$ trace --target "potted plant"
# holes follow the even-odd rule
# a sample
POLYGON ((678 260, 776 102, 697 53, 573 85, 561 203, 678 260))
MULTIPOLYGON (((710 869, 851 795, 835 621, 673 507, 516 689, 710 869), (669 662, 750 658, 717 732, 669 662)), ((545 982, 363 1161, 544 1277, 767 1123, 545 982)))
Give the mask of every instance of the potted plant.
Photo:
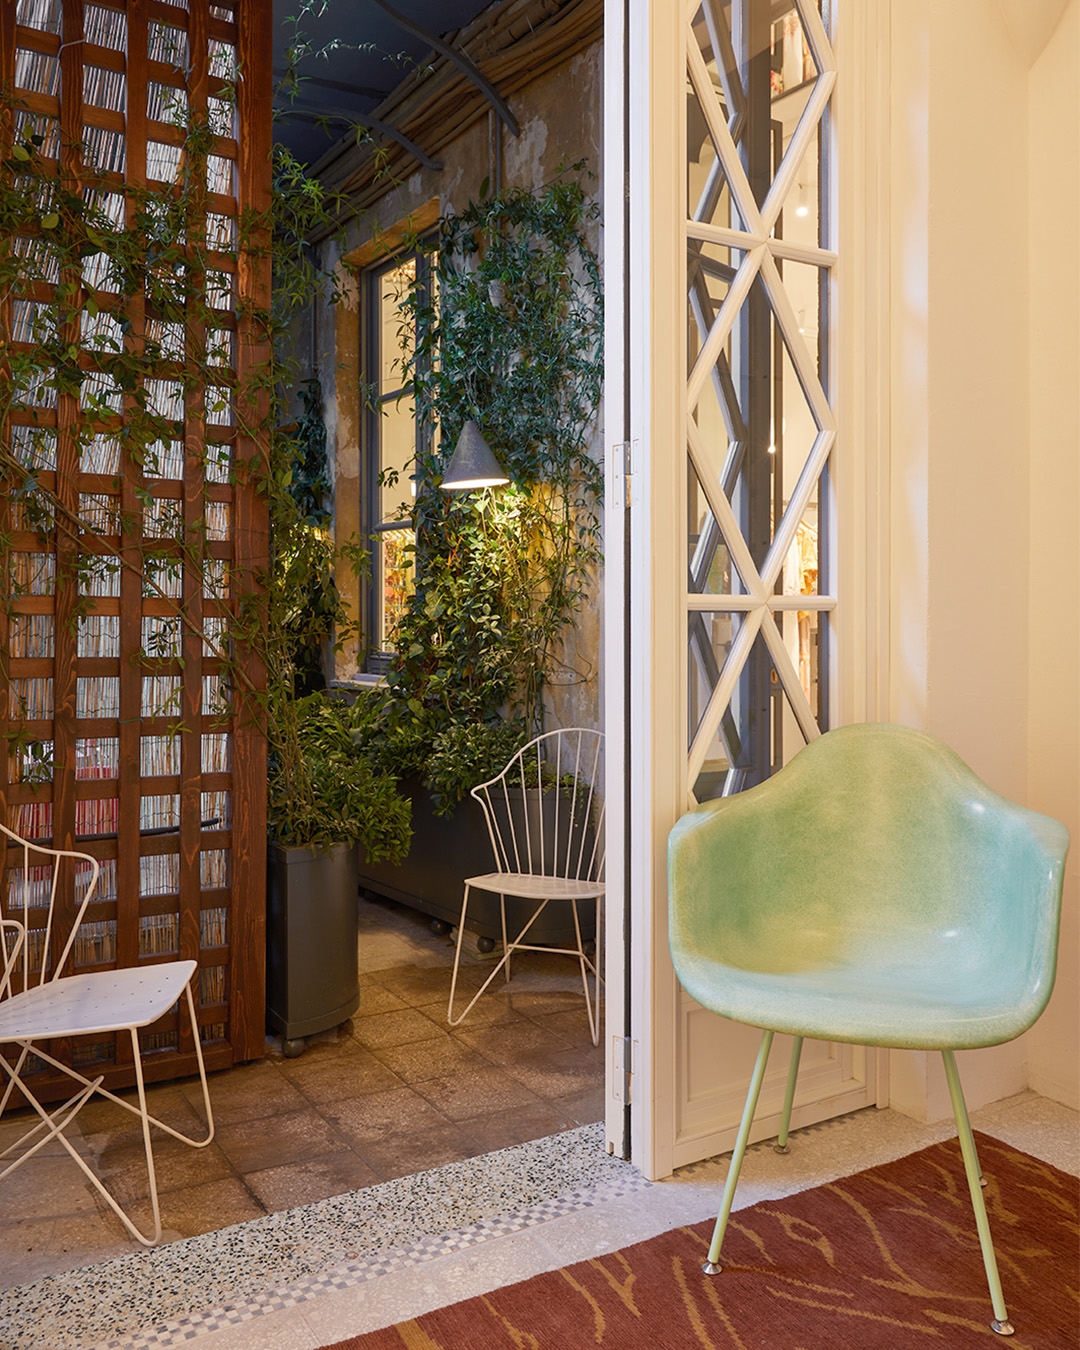
POLYGON ((356 753, 350 736, 349 707, 324 693, 313 693, 278 709, 270 771, 267 936, 267 1016, 270 1027, 281 1034, 286 1057, 301 1053, 305 1037, 342 1023, 359 1005, 357 941, 358 843, 374 861, 401 861, 409 846, 409 802, 398 792, 396 780, 356 753))

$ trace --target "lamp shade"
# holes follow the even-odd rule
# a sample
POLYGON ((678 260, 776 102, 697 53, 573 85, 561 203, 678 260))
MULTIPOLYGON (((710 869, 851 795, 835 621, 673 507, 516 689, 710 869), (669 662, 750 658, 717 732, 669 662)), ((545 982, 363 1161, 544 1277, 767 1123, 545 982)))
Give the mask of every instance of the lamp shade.
POLYGON ((469 419, 463 426, 454 451, 441 483, 443 489, 449 491, 462 491, 503 485, 509 482, 509 478, 498 462, 475 422, 469 419))

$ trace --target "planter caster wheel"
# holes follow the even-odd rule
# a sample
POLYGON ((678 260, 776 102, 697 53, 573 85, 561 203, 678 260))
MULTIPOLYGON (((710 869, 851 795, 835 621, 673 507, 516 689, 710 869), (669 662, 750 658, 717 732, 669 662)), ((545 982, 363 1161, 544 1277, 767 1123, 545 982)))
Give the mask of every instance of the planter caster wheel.
POLYGON ((493 951, 495 946, 495 942, 493 938, 480 936, 477 940, 477 950, 483 954, 487 954, 493 951))
POLYGON ((429 926, 430 930, 434 935, 439 937, 447 935, 450 931, 450 924, 445 921, 438 919, 431 919, 429 926))
POLYGON ((306 1048, 306 1039, 302 1038, 283 1039, 282 1046, 282 1053, 285 1058, 297 1058, 303 1054, 306 1048))

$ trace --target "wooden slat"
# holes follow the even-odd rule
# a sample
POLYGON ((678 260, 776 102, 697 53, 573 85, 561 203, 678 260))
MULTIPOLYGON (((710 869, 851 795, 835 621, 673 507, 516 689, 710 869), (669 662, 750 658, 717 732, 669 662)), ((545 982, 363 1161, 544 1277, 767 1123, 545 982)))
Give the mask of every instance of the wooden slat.
MULTIPOLYGON (((265 1040, 266 754, 265 738, 257 703, 250 697, 242 703, 234 735, 232 804, 233 808, 231 973, 230 1034, 239 1059, 262 1056, 265 1040)), ((246 0, 239 7, 238 56, 243 77, 237 85, 240 134, 239 210, 261 220, 268 216, 271 203, 269 168, 271 148, 272 32, 258 5, 246 0)), ((269 561, 269 522, 264 498, 252 489, 259 470, 265 471, 267 451, 265 436, 236 436, 237 479, 246 485, 234 506, 234 536, 237 546, 237 583, 249 594, 259 594, 259 578, 269 561)), ((241 256, 238 285, 241 301, 258 309, 269 308, 270 260, 266 229, 253 243, 252 253, 241 256)), ((241 385, 245 385, 269 360, 268 336, 247 320, 239 332, 237 358, 241 385)), ((247 682, 258 694, 266 690, 265 672, 251 651, 238 653, 247 682)), ((242 410, 240 420, 258 418, 265 427, 268 411, 268 396, 260 393, 256 407, 242 410)))

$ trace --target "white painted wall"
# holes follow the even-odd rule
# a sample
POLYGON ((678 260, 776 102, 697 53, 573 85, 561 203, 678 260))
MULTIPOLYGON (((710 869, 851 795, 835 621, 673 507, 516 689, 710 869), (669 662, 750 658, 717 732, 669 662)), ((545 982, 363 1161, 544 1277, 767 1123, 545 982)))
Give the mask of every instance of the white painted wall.
POLYGON ((1030 1087, 1080 1110, 1080 708, 1080 607, 1076 587, 1080 576, 1080 77, 1080 0, 1071 0, 1046 46, 1031 65, 1028 88, 1029 294, 1029 504, 1030 528, 1028 684, 1028 805, 1059 818, 1070 828, 1073 844, 1067 868, 1057 990, 1043 1019, 1026 1038, 1030 1087))
MULTIPOLYGON (((1077 0, 1037 56, 1009 30, 1010 13, 989 0, 912 0, 892 6, 892 317, 890 717, 923 727, 950 744, 995 790, 1076 825, 1077 731, 1077 287, 1077 0)), ((1058 994, 1043 1027, 1018 1043, 962 1056, 961 1069, 971 1106, 1010 1095, 1029 1084, 1076 1105, 1078 991, 1074 863, 1058 994)), ((891 1104, 923 1119, 950 1113, 938 1057, 897 1051, 890 1059, 891 1104)))

